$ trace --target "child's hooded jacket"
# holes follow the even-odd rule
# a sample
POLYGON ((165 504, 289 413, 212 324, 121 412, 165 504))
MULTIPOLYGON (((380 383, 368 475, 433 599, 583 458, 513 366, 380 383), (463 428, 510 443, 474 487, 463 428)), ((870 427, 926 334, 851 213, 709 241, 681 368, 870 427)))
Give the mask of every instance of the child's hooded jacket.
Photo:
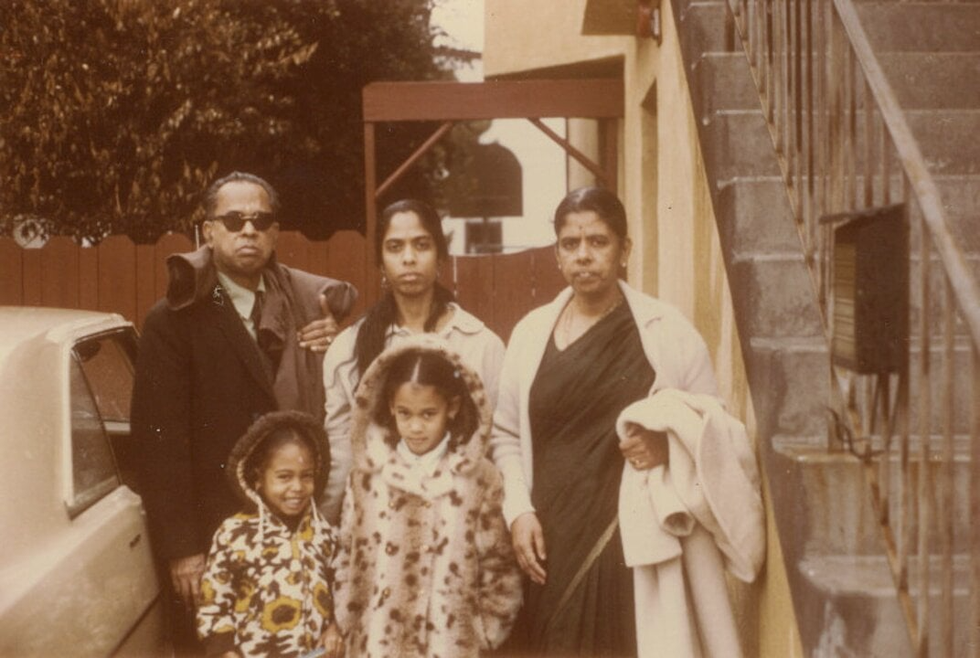
POLYGON ((228 462, 229 478, 247 510, 225 520, 215 534, 201 586, 201 599, 197 613, 198 635, 205 641, 208 655, 213 655, 234 649, 244 656, 300 656, 315 648, 319 639, 333 619, 331 560, 334 552, 333 531, 312 503, 293 532, 267 505, 246 477, 245 467, 249 457, 285 420, 292 424, 303 424, 306 433, 317 437, 316 472, 313 501, 322 493, 326 480, 328 458, 326 438, 321 426, 311 417, 300 412, 284 411, 267 414, 259 419, 234 447, 228 462))
POLYGON ((352 430, 354 461, 344 501, 337 565, 336 606, 338 624, 347 637, 347 657, 435 656, 463 658, 497 646, 507 637, 521 603, 521 579, 501 509, 503 494, 501 476, 486 456, 492 411, 479 377, 465 366, 443 340, 426 333, 386 350, 367 370, 358 388, 352 430), (431 475, 412 468, 386 439, 391 430, 378 424, 373 413, 382 403, 387 371, 394 358, 408 350, 434 351, 451 362, 466 385, 478 413, 478 429, 468 441, 453 441, 431 475))

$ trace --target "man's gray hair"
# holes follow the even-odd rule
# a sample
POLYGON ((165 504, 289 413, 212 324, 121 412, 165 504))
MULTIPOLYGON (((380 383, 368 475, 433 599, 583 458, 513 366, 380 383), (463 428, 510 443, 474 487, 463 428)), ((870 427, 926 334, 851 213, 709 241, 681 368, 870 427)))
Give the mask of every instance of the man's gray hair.
POLYGON ((248 182, 262 187, 268 195, 272 212, 277 215, 280 208, 278 194, 273 186, 262 178, 250 173, 235 171, 213 182, 206 190, 203 203, 207 219, 211 219, 217 204, 217 196, 219 191, 224 185, 235 182, 248 182))

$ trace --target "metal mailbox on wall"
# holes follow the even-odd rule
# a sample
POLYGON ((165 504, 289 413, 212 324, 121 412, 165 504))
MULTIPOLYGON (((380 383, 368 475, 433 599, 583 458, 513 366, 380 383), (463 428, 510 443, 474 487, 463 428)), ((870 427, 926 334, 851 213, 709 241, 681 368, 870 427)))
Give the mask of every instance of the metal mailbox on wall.
POLYGON ((834 364, 864 374, 881 374, 900 371, 906 354, 909 320, 909 234, 906 208, 903 203, 824 217, 821 221, 834 224, 833 239, 834 243, 832 269, 832 334, 831 351, 834 364))

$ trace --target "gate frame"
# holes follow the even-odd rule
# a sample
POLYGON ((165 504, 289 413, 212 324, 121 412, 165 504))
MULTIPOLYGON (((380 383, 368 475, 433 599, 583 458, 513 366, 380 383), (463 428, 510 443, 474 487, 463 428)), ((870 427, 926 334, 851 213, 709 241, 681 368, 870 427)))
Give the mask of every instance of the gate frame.
MULTIPOLYGON (((362 91, 365 167, 366 220, 365 224, 367 281, 373 281, 377 276, 374 249, 378 199, 398 180, 459 121, 526 118, 573 158, 593 173, 604 187, 617 192, 618 140, 618 122, 624 115, 624 86, 621 78, 587 79, 493 81, 478 83, 443 82, 377 82, 366 85, 362 91), (379 185, 377 174, 376 144, 376 123, 405 121, 443 121, 441 125, 379 185), (541 119, 550 117, 598 119, 604 139, 604 148, 598 164, 545 125, 541 119)), ((376 290, 362 292, 373 300, 376 290)))

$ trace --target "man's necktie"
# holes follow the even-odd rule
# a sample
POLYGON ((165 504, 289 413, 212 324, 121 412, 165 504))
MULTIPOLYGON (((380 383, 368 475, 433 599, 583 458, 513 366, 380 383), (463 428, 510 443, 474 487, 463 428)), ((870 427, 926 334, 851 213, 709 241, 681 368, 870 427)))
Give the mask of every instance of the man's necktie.
POLYGON ((251 312, 249 317, 253 324, 253 329, 257 339, 259 331, 259 327, 262 311, 264 292, 263 290, 257 290, 255 293, 255 298, 251 312))
POLYGON ((264 291, 258 289, 255 293, 255 301, 250 314, 250 318, 253 323, 257 344, 262 355, 271 373, 275 373, 278 368, 279 360, 281 356, 280 351, 274 349, 270 341, 274 341, 272 334, 260 332, 260 323, 264 301, 264 291))

